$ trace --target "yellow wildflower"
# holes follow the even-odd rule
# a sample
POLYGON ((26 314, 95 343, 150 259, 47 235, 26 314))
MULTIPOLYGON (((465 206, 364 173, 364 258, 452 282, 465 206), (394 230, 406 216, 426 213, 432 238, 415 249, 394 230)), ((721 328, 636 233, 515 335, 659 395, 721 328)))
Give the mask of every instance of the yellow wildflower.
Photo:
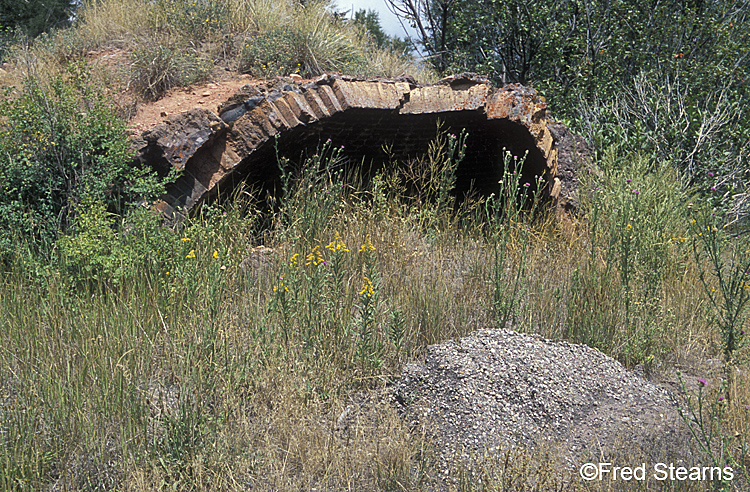
POLYGON ((276 292, 289 292, 288 288, 283 281, 283 279, 280 279, 278 284, 273 286, 273 291, 276 292))
POLYGON ((325 248, 333 252, 338 251, 350 252, 346 246, 343 240, 338 232, 335 232, 334 240, 329 243, 325 248))
POLYGON ((370 235, 368 234, 367 233, 365 243, 360 247, 359 252, 368 252, 375 251, 376 249, 372 244, 370 239, 370 235))
POLYGON ((218 250, 214 250, 213 254, 213 258, 216 259, 220 258, 219 257, 218 250))
POLYGON ((323 257, 319 249, 319 246, 315 246, 311 252, 306 257, 306 265, 312 265, 316 266, 324 261, 323 257))
POLYGON ((181 241, 186 242, 190 241, 191 239, 187 237, 183 237, 182 236, 181 241))
POLYGON ((370 279, 368 277, 364 277, 364 280, 362 290, 358 293, 361 295, 366 295, 367 297, 371 297, 374 292, 374 288, 372 283, 370 279))
POLYGON ((186 258, 191 259, 196 257, 194 250, 190 250, 190 251, 186 256, 186 258))
POLYGON ((627 224, 625 228, 626 231, 630 231, 632 229, 632 225, 631 224, 627 224))

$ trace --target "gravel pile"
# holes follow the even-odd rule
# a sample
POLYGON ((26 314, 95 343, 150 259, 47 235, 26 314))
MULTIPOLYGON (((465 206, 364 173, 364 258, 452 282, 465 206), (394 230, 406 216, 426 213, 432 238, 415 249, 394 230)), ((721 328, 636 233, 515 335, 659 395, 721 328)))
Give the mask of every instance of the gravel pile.
POLYGON ((394 395, 404 414, 415 425, 427 422, 443 462, 453 462, 496 450, 516 446, 532 446, 543 440, 553 440, 562 450, 566 461, 572 466, 579 466, 584 457, 607 457, 617 446, 640 447, 645 454, 661 459, 685 444, 684 426, 677 412, 677 401, 668 391, 628 371, 618 362, 596 350, 583 345, 549 341, 540 336, 499 329, 478 331, 459 341, 450 341, 429 347, 424 364, 411 364, 405 367, 394 395))

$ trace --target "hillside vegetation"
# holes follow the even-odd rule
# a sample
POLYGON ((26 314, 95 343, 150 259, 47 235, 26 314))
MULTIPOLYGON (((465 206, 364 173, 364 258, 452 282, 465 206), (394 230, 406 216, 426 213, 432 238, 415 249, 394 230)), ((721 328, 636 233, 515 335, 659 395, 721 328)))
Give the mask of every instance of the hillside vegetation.
MULTIPOLYGON (((260 76, 333 70, 390 75, 423 69, 388 48, 380 48, 360 29, 331 15, 323 4, 263 1, 102 0, 83 3, 73 27, 8 45, 9 85, 0 112, 0 490, 436 490, 440 485, 427 430, 402 421, 387 396, 405 363, 420 358, 428 345, 490 327, 506 327, 590 345, 653 378, 673 378, 679 368, 690 381, 683 407, 705 466, 733 466, 735 483, 671 482, 674 490, 733 490, 747 485, 750 468, 747 439, 750 430, 746 307, 750 298, 750 244, 742 204, 744 155, 710 136, 740 136, 739 104, 723 105, 720 91, 682 113, 687 88, 640 75, 609 108, 616 122, 579 113, 578 127, 596 138, 596 162, 582 171, 577 215, 560 216, 528 191, 514 166, 524 158, 507 155, 499 192, 459 201, 451 194, 465 136, 439 132, 426 156, 394 165, 369 180, 345 173, 342 153, 326 144, 306 163, 279 162, 284 182, 276 201, 259 208, 265 199, 249 186, 177 223, 168 223, 146 206, 172 177, 131 166, 126 123, 112 99, 127 89, 143 101, 159 97, 172 86, 208 79, 226 67, 260 76), (126 50, 130 63, 119 72, 89 66, 88 53, 106 48, 126 50), (675 142, 701 153, 691 169, 668 157, 675 142), (364 409, 346 428, 338 422, 352 401, 364 409), (637 125, 649 113, 659 122, 645 130, 637 125)), ((472 476, 456 464, 450 489, 467 490, 561 490, 662 490, 663 483, 581 482, 576 472, 550 461, 543 447, 535 451, 502 450, 472 476)), ((635 441, 629 459, 644 455, 635 441)))

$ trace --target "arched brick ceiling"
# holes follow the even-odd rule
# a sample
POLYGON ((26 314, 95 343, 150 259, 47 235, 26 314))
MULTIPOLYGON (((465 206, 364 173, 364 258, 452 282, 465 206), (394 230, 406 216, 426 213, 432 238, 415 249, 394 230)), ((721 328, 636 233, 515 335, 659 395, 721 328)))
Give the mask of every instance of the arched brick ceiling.
POLYGON ((559 193, 556 141, 547 121, 546 104, 532 88, 515 85, 496 89, 485 79, 472 74, 462 74, 442 80, 435 85, 420 87, 411 78, 362 80, 351 77, 325 75, 308 84, 281 83, 265 91, 240 92, 223 105, 219 115, 204 109, 197 109, 170 118, 162 125, 144 133, 139 143, 139 159, 165 171, 172 165, 183 170, 183 175, 170 188, 159 208, 168 213, 179 207, 189 210, 219 192, 225 194, 243 180, 262 182, 277 176, 276 151, 293 158, 313 153, 329 138, 335 146, 344 146, 343 154, 353 162, 385 160, 384 145, 398 158, 414 157, 424 153, 435 136, 439 119, 445 130, 458 134, 464 128, 468 133, 466 157, 459 166, 457 188, 461 191, 472 185, 480 192, 489 193, 497 187, 504 148, 517 156, 527 155, 523 170, 524 180, 533 182, 533 176, 541 176, 547 185, 546 193, 555 199, 559 193))

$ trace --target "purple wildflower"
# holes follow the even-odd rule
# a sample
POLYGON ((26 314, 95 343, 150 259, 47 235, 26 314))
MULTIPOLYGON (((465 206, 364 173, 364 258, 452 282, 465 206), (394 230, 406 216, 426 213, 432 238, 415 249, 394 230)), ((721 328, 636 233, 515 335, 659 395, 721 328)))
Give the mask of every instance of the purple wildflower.
POLYGON ((706 386, 707 385, 707 381, 704 379, 700 378, 696 381, 702 386, 706 386))
POLYGON ((632 180, 629 178, 627 178, 626 181, 626 183, 631 183, 632 180))
POLYGON ((723 396, 719 396, 718 401, 722 402, 726 399, 723 396))
POLYGON ((528 188, 529 186, 530 188, 530 183, 526 182, 523 186, 528 188))
POLYGON ((714 177, 714 173, 712 171, 708 171, 708 173, 707 173, 709 177, 714 177))
POLYGON ((710 191, 715 192, 717 191, 715 187, 712 187, 711 186, 710 191))
POLYGON ((632 192, 633 194, 638 195, 639 193, 639 191, 635 189, 633 189, 632 192))

